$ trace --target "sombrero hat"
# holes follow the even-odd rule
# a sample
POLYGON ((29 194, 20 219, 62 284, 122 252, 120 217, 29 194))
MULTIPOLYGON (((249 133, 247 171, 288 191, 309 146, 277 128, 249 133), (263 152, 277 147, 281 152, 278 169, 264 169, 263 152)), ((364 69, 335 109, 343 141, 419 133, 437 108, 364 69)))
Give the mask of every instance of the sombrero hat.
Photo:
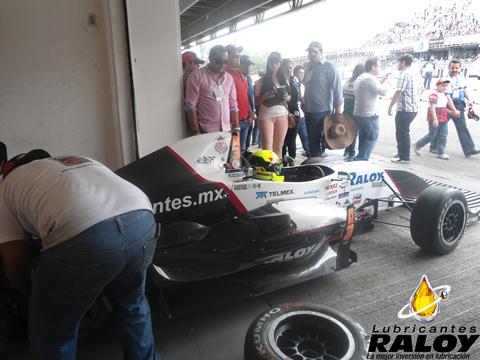
POLYGON ((325 139, 327 143, 331 149, 342 149, 347 147, 352 144, 356 135, 356 131, 357 127, 353 119, 348 116, 344 114, 337 113, 335 114, 326 116, 324 122, 324 129, 325 139))

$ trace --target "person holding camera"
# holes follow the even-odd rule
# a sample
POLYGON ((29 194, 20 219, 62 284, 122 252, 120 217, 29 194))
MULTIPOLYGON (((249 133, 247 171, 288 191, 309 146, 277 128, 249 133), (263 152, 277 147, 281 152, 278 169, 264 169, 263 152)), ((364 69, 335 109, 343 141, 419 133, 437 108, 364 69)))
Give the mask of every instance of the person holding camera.
POLYGON ((263 149, 268 150, 273 150, 281 159, 282 153, 282 148, 288 128, 288 103, 290 100, 290 87, 288 83, 288 79, 280 69, 282 60, 280 52, 272 52, 267 59, 266 72, 264 76, 260 79, 255 88, 255 102, 261 104, 258 118, 263 149))

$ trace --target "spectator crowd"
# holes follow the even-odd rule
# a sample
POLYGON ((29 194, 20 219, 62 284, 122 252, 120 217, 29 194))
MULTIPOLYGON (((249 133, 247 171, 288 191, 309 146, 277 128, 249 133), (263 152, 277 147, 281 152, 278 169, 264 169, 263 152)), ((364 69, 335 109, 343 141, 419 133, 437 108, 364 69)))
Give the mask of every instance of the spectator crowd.
POLYGON ((385 33, 378 34, 370 41, 366 44, 367 46, 391 44, 395 44, 409 41, 426 40, 424 39, 432 40, 443 39, 448 37, 480 33, 480 22, 472 9, 472 0, 437 1, 429 3, 423 11, 415 13, 413 17, 407 21, 401 21, 397 23, 385 33))
MULTIPOLYGON (((217 45, 211 48, 206 66, 199 66, 207 61, 199 59, 193 51, 187 51, 182 56, 185 84, 184 107, 192 135, 220 131, 232 131, 239 134, 241 151, 249 150, 252 145, 273 152, 284 165, 293 165, 296 157, 296 137, 300 136, 305 157, 326 158, 325 148, 345 148, 344 156, 346 161, 368 160, 378 140, 380 111, 378 105, 378 98, 387 94, 390 75, 380 76, 380 61, 373 56, 355 67, 351 78, 344 85, 339 71, 334 63, 325 59, 322 44, 313 40, 306 49, 308 60, 305 64, 294 67, 292 60, 282 58, 281 54, 274 51, 269 54, 264 74, 255 83, 250 75, 253 63, 248 55, 242 55, 243 47, 217 45)), ((438 159, 449 160, 446 150, 448 129, 446 125, 450 119, 454 122, 465 156, 469 157, 480 153, 476 148, 465 121, 465 113, 472 104, 460 61, 453 59, 448 63, 448 75, 439 79, 435 85, 436 89, 429 97, 430 105, 426 114, 422 115, 428 121, 428 133, 413 145, 414 152, 419 155, 422 147, 430 142, 430 152, 437 154, 438 159)), ((417 116, 420 96, 426 87, 430 87, 434 68, 433 60, 425 62, 423 75, 428 74, 424 82, 418 69, 412 66, 414 59, 410 54, 403 54, 397 58, 397 68, 400 73, 388 110, 388 115, 395 115, 397 150, 391 162, 402 163, 409 162, 412 145, 410 137, 410 124, 417 116)))
MULTIPOLYGON (((371 53, 357 52, 350 54, 357 62, 350 79, 342 83, 345 65, 335 58, 326 59, 321 42, 313 41, 306 47, 306 56, 294 59, 285 59, 276 50, 270 53, 262 76, 254 83, 251 74, 254 64, 248 55, 242 55, 243 47, 217 45, 210 49, 208 61, 200 60, 194 52, 188 50, 182 54, 184 74, 184 108, 191 135, 217 131, 233 131, 239 134, 241 151, 248 150, 253 146, 274 152, 284 165, 294 164, 296 156, 296 138, 300 137, 305 157, 326 158, 325 148, 345 148, 344 158, 348 161, 368 160, 378 139, 380 113, 377 99, 386 95, 392 80, 391 73, 380 77, 381 61, 371 53), (366 61, 358 61, 362 56, 366 61)), ((453 120, 465 157, 479 154, 468 129, 464 116, 473 105, 465 79, 466 73, 459 59, 437 60, 432 56, 419 67, 410 54, 397 55, 394 64, 400 74, 387 112, 395 117, 397 151, 391 161, 399 163, 409 162, 412 145, 410 137, 410 124, 417 117, 419 100, 423 91, 433 86, 433 93, 428 96, 429 105, 427 114, 421 114, 428 122, 427 134, 413 144, 413 152, 420 154, 421 148, 430 142, 430 151, 446 161, 449 157, 446 153, 449 120, 453 120), (436 83, 431 79, 440 78, 436 83)), ((472 0, 446 1, 440 0, 417 13, 411 21, 400 22, 384 34, 376 36, 372 43, 388 44, 412 40, 437 39, 449 36, 480 33, 480 24, 471 9, 472 0)))

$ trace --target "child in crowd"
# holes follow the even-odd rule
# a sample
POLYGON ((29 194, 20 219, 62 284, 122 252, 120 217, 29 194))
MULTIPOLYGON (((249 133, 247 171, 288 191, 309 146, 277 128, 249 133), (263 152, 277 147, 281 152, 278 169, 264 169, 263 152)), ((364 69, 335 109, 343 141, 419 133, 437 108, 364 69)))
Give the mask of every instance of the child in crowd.
POLYGON ((430 105, 427 114, 427 119, 429 126, 429 130, 428 134, 421 138, 414 145, 414 152, 419 156, 421 148, 432 141, 438 135, 437 157, 444 160, 448 160, 449 156, 445 152, 446 142, 447 144, 448 127, 449 109, 452 113, 452 117, 456 118, 460 116, 459 112, 455 107, 449 95, 445 93, 446 89, 451 81, 447 79, 439 79, 436 84, 436 91, 429 96, 430 105))

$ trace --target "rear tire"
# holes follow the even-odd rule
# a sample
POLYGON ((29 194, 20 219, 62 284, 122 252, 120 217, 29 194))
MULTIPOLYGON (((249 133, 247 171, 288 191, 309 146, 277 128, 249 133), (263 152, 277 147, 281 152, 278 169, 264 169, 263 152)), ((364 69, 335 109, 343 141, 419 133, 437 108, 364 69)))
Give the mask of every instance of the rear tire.
POLYGON ((449 188, 431 186, 423 191, 417 200, 412 212, 410 222, 410 230, 413 241, 420 247, 425 250, 434 254, 441 255, 447 254, 455 249, 461 241, 464 230, 466 226, 468 207, 465 197, 461 191, 449 188))
POLYGON ((334 309, 324 306, 294 303, 296 304, 284 304, 269 310, 256 318, 249 328, 246 336, 244 360, 283 360, 294 359, 298 360, 327 359, 355 360, 360 359, 366 359, 367 351, 366 333, 360 325, 349 317, 334 309))

